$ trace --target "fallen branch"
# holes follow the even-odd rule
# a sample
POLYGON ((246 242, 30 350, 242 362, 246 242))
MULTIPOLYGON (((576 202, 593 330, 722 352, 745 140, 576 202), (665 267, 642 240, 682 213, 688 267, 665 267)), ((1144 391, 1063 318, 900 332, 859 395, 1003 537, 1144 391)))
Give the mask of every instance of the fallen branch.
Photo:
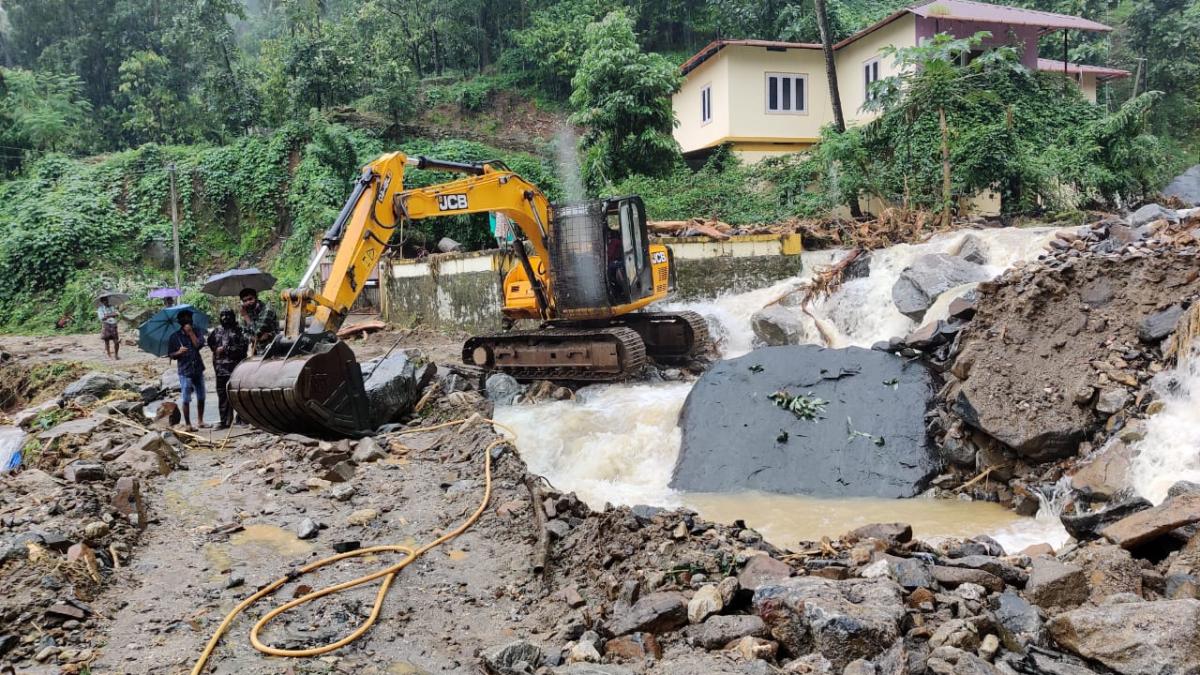
POLYGON ((537 539, 533 553, 533 572, 540 575, 545 571, 549 557, 550 545, 549 531, 547 526, 543 494, 534 477, 526 476, 525 483, 530 495, 535 527, 537 531, 537 539))
POLYGON ((984 479, 994 470, 1007 467, 1007 465, 994 465, 988 467, 973 478, 955 489, 955 492, 959 492, 984 479))

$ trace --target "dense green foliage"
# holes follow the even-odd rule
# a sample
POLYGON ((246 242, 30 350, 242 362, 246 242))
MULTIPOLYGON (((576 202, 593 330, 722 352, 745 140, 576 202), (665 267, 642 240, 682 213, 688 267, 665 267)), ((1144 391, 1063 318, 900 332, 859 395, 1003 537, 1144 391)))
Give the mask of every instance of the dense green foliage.
POLYGON ((962 40, 939 35, 926 44, 890 52, 904 74, 877 82, 870 106, 884 113, 873 123, 849 132, 814 155, 810 162, 827 163, 822 175, 837 175, 838 185, 828 186, 836 198, 848 199, 854 193, 872 195, 890 203, 940 210, 949 201, 997 189, 1005 212, 1029 212, 1043 207, 1066 208, 1120 203, 1151 193, 1165 180, 1166 158, 1156 138, 1143 133, 1145 113, 1159 94, 1144 94, 1111 114, 1083 99, 1074 87, 1065 87, 1060 76, 1032 73, 1020 66, 1017 53, 1011 48, 993 49, 964 65, 965 56, 977 49, 985 34, 962 40), (951 176, 951 194, 943 194, 941 115, 945 114, 951 176))
POLYGON ((679 89, 683 79, 677 68, 661 55, 643 53, 637 44, 632 21, 622 12, 614 12, 587 27, 586 47, 572 82, 574 88, 570 101, 577 111, 572 120, 586 129, 581 142, 585 149, 584 174, 593 186, 605 185, 635 173, 653 176, 668 172, 678 159, 678 147, 672 135, 673 117, 671 95, 679 89))
MULTIPOLYGON (((361 164, 392 147, 464 161, 499 157, 557 199, 564 195, 547 138, 521 143, 539 154, 504 152, 476 142, 412 138, 407 122, 464 118, 486 141, 498 124, 500 95, 534 102, 539 109, 570 110, 581 137, 583 174, 591 194, 641 193, 653 218, 716 217, 732 223, 752 223, 823 214, 859 195, 931 209, 981 189, 998 188, 1010 213, 1114 203, 1155 189, 1200 140, 1200 0, 993 0, 1085 16, 1115 26, 1112 33, 1069 34, 1071 60, 1122 67, 1139 75, 1102 86, 1100 107, 1090 105, 1053 79, 1025 72, 1004 49, 961 66, 959 40, 893 55, 920 68, 879 86, 879 121, 841 134, 827 130, 815 151, 746 167, 719 151, 698 172, 685 166, 671 137, 670 95, 680 83, 676 65, 715 37, 818 41, 812 0, 443 0, 4 0, 0 13, 0 174, 9 180, 0 183, 0 328, 43 329, 64 313, 77 316, 76 327, 89 326, 91 294, 103 286, 137 291, 169 282, 168 165, 174 165, 182 208, 185 272, 190 280, 223 266, 252 262, 268 266, 286 283, 299 277, 314 240, 336 215, 361 164), (942 194, 940 110, 948 117, 951 193, 942 194), (327 121, 371 119, 371 133, 327 121)), ((490 244, 484 215, 421 222, 405 232, 407 253, 419 254, 447 235, 472 248, 490 244)), ((909 0, 827 0, 833 37, 838 40, 890 14, 909 0)), ((414 170, 407 181, 417 186, 451 177, 414 170)), ((1059 58, 1060 34, 1041 45, 1044 55, 1059 58)))
MULTIPOLYGON (((21 177, 0 183, 0 326, 5 330, 46 330, 65 314, 75 317, 73 328, 91 327, 94 296, 101 289, 123 290, 135 295, 134 307, 153 305, 142 298, 149 288, 172 285, 169 257, 171 242, 168 164, 175 167, 181 210, 181 246, 188 284, 210 270, 257 263, 271 269, 285 285, 297 281, 320 233, 328 227, 346 198, 358 167, 383 151, 381 140, 318 120, 290 124, 267 136, 249 135, 225 146, 146 146, 93 161, 81 161, 54 154, 37 159, 21 177)), ((405 151, 455 159, 498 158, 557 194, 557 183, 540 158, 459 141, 414 141, 400 144, 405 151)), ((415 251, 447 235, 478 246, 487 242, 486 215, 473 218, 426 220, 406 236, 415 251)), ((416 186, 449 179, 448 175, 414 169, 406 174, 406 183, 416 186)), ((184 299, 204 304, 203 296, 193 292, 184 299)))

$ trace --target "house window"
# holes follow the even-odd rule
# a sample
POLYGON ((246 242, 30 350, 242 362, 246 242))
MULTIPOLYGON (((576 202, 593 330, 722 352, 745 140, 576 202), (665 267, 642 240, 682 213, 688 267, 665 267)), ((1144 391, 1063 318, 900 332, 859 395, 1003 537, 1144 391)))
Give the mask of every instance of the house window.
POLYGON ((765 107, 767 113, 780 113, 807 114, 806 86, 808 75, 798 74, 776 73, 766 73, 765 107))
POLYGON ((871 85, 875 82, 879 80, 879 59, 873 59, 864 63, 863 69, 864 77, 864 98, 867 102, 873 100, 874 96, 871 90, 871 85))
POLYGON ((701 91, 701 125, 711 122, 712 118, 712 98, 711 85, 705 85, 701 91))

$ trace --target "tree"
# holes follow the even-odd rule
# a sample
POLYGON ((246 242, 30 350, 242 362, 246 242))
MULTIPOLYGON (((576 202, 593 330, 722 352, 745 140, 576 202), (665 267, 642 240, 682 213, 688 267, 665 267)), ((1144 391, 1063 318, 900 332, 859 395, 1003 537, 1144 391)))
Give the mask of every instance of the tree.
POLYGON ((134 142, 180 142, 191 139, 198 112, 186 92, 181 92, 174 86, 171 63, 167 58, 152 51, 138 51, 121 63, 119 70, 120 83, 118 89, 128 112, 124 126, 132 135, 134 142))
POLYGON ((576 111, 571 120, 585 127, 581 143, 585 153, 585 176, 593 188, 614 182, 630 174, 661 175, 670 171, 680 157, 678 147, 672 135, 674 120, 670 97, 681 87, 682 77, 675 66, 661 55, 643 53, 638 45, 631 19, 623 11, 615 11, 587 28, 586 47, 573 80, 573 92, 569 100, 576 111))
POLYGON ((560 97, 569 95, 572 81, 584 50, 588 26, 604 15, 604 3, 599 0, 565 0, 533 15, 528 27, 513 31, 510 35, 515 48, 508 52, 507 59, 512 69, 521 71, 525 80, 534 84, 549 96, 560 97))
POLYGON ((11 148, 26 148, 37 151, 54 151, 77 148, 80 137, 87 124, 87 116, 91 109, 90 103, 82 97, 83 85, 77 76, 33 72, 17 69, 12 70, 0 68, 0 143, 11 148))
MULTIPOLYGON (((844 133, 846 129, 838 84, 836 64, 834 57, 833 39, 829 25, 829 21, 824 0, 813 0, 816 19, 822 45, 829 91, 835 127, 839 133, 844 133)), ((853 217, 860 218, 862 214, 857 195, 854 195, 849 201, 848 205, 853 217)))

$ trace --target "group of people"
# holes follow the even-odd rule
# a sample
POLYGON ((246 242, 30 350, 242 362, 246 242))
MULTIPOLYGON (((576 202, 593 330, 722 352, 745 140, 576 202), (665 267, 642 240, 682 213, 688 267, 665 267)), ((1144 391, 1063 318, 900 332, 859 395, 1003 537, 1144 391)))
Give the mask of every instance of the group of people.
POLYGON ((258 298, 258 292, 248 288, 240 292, 240 320, 233 309, 222 309, 219 315, 219 325, 204 336, 194 328, 192 310, 184 309, 175 316, 181 328, 169 338, 167 356, 176 361, 181 390, 181 410, 184 423, 188 430, 194 430, 190 409, 192 397, 196 398, 197 424, 201 429, 209 427, 204 421, 206 390, 204 375, 205 365, 199 350, 207 346, 212 353, 219 410, 219 428, 229 428, 234 422, 234 412, 228 399, 227 390, 229 379, 237 365, 251 354, 261 354, 274 338, 278 328, 278 319, 274 310, 258 298))

